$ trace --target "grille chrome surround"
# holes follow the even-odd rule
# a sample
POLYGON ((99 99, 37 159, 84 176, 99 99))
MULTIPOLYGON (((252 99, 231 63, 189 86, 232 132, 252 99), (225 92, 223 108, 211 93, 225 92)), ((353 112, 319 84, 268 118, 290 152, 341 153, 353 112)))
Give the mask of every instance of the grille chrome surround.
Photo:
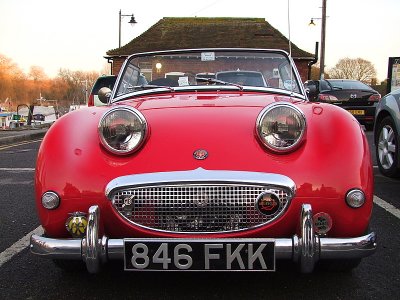
POLYGON ((232 232, 256 228, 271 222, 283 214, 294 195, 295 189, 294 182, 284 175, 253 172, 227 171, 207 171, 203 169, 196 170, 132 175, 117 178, 110 182, 106 190, 106 194, 119 214, 130 223, 148 229, 166 232, 181 233, 220 233, 232 232), (277 195, 279 199, 279 209, 271 215, 265 215, 259 212, 256 206, 256 200, 258 196, 266 191, 277 195))

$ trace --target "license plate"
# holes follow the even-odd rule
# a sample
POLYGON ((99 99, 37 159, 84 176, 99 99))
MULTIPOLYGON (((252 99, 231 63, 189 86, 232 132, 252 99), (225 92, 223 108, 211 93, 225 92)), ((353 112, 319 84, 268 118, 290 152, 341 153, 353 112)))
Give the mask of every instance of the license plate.
POLYGON ((351 114, 356 115, 365 115, 365 111, 363 110, 348 110, 351 114))
POLYGON ((124 269, 127 271, 139 270, 166 271, 236 271, 240 270, 257 271, 275 271, 275 243, 273 239, 247 239, 225 240, 188 240, 166 239, 124 239, 124 269))

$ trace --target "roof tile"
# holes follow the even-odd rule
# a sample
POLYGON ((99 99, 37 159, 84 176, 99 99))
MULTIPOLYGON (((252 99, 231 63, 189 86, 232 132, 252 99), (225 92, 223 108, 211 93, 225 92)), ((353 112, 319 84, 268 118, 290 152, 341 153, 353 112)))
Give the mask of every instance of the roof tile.
MULTIPOLYGON (((121 48, 111 49, 106 54, 110 56, 126 56, 135 53, 164 50, 202 48, 254 48, 277 49, 289 50, 289 42, 287 38, 262 18, 181 18, 165 17, 152 26, 146 31, 121 48)), ((307 58, 312 59, 313 55, 300 49, 292 43, 292 56, 298 58, 307 58)))

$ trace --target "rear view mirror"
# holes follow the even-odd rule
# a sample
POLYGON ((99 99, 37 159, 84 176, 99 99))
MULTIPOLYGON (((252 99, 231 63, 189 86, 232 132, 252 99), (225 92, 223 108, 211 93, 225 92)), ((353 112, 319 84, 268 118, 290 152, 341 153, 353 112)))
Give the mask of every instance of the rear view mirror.
POLYGON ((111 96, 112 91, 107 87, 102 87, 98 92, 98 97, 101 102, 107 104, 111 96))

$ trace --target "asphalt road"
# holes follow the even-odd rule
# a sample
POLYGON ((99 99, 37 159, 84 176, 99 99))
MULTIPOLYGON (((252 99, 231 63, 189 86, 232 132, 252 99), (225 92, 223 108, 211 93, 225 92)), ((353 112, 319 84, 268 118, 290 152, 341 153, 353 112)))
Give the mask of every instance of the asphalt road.
MULTIPOLYGON (((135 273, 123 272, 120 264, 106 265, 98 275, 91 275, 86 272, 66 273, 54 266, 52 262, 31 255, 28 249, 23 246, 21 251, 14 251, 15 245, 24 244, 18 241, 39 226, 33 199, 33 179, 36 156, 40 141, 7 148, 0 146, 0 299, 133 299, 311 299, 400 299, 400 219, 378 205, 374 205, 371 226, 378 234, 378 251, 372 256, 364 259, 360 266, 351 273, 333 273, 317 269, 313 274, 305 275, 297 273, 291 264, 279 265, 276 273, 135 273), (18 253, 6 261, 5 257, 14 252, 18 253)), ((400 208, 400 181, 382 177, 375 167, 375 195, 398 209, 400 208)), ((372 132, 366 133, 371 140, 372 132)))

